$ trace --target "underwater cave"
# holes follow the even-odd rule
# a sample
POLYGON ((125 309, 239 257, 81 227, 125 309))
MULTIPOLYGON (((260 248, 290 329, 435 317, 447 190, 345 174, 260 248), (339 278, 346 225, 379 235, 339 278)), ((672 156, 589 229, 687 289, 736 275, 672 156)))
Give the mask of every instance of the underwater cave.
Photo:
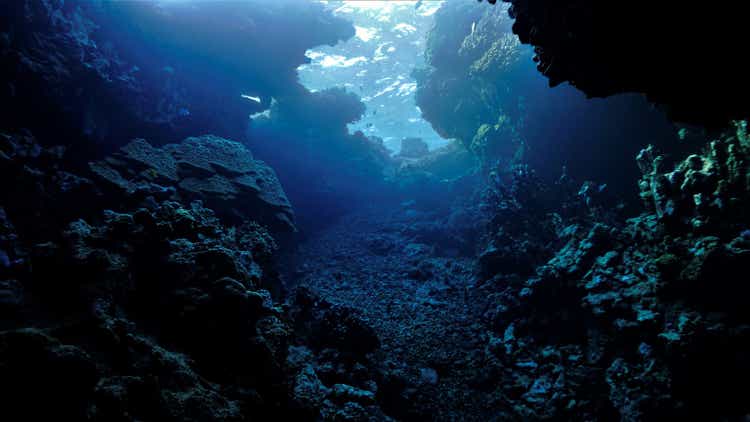
POLYGON ((0 419, 8 421, 64 420, 121 421, 576 421, 747 420, 750 414, 744 383, 750 376, 750 313, 747 274, 750 262, 750 90, 740 58, 749 41, 743 30, 747 4, 689 6, 668 1, 648 6, 587 0, 13 0, 0 3, 0 179, 0 419))

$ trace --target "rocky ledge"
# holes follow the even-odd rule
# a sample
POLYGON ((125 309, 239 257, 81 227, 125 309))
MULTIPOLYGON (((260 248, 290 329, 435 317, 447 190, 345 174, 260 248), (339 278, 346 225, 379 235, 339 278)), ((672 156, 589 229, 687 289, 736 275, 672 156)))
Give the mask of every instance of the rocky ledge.
POLYGON ((90 169, 99 180, 116 191, 117 196, 126 195, 140 200, 149 196, 188 201, 198 199, 203 200, 208 207, 218 211, 221 217, 233 222, 244 220, 251 211, 253 219, 278 231, 295 231, 294 214, 290 203, 273 170, 260 160, 254 159, 250 151, 240 143, 209 135, 188 138, 178 144, 168 144, 158 149, 142 139, 137 139, 122 147, 120 151, 101 161, 90 163, 90 169))

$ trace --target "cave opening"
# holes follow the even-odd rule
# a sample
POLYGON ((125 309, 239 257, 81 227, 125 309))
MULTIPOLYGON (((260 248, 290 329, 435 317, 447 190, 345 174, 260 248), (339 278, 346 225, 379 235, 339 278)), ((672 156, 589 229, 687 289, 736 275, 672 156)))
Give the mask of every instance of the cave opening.
POLYGON ((750 409, 737 385, 750 376, 746 270, 750 259, 750 137, 747 133, 744 75, 737 65, 714 60, 746 47, 739 5, 671 10, 659 3, 645 11, 623 2, 608 5, 592 0, 429 1, 197 0, 20 0, 0 3, 0 180, 0 389, 5 393, 0 419, 224 421, 260 420, 359 421, 619 420, 742 419, 750 409), (699 37, 722 42, 714 50, 693 52, 699 37), (690 34, 695 22, 718 30, 690 34))

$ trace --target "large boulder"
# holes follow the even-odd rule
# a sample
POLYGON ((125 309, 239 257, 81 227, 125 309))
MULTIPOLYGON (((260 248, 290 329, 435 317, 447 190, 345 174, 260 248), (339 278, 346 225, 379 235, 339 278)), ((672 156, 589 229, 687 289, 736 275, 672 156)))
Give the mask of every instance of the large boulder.
POLYGON ((96 177, 118 192, 124 192, 135 198, 160 195, 185 200, 202 200, 221 217, 231 221, 254 220, 276 231, 295 231, 294 214, 290 203, 273 170, 263 162, 255 159, 249 150, 239 143, 210 135, 191 137, 178 144, 169 144, 159 148, 142 139, 137 139, 124 146, 119 152, 101 161, 90 163, 90 168, 96 177))

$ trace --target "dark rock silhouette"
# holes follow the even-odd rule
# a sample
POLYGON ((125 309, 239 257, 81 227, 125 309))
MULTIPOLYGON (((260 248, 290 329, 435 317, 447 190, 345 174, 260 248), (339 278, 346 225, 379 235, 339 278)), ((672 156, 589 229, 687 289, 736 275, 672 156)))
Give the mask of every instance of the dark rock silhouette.
POLYGON ((540 0, 506 0, 512 4, 509 13, 514 18, 513 29, 523 43, 534 45, 538 70, 548 78, 552 87, 567 81, 591 97, 602 97, 625 92, 644 92, 652 102, 666 106, 673 118, 679 121, 722 128, 732 120, 750 117, 750 108, 746 100, 749 93, 744 70, 732 58, 745 48, 744 18, 750 10, 744 3, 702 7, 686 7, 677 1, 666 1, 651 5, 645 10, 628 4, 593 1, 564 1, 552 3, 540 0))

